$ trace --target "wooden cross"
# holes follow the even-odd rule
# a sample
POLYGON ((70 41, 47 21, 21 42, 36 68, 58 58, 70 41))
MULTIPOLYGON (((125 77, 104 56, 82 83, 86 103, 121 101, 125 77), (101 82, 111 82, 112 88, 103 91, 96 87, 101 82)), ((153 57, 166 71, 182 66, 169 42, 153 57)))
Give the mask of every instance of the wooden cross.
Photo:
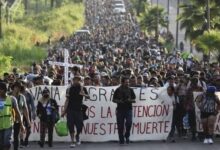
POLYGON ((69 67, 73 67, 76 66, 80 68, 82 68, 82 65, 76 64, 70 64, 68 60, 69 60, 69 53, 67 49, 64 49, 64 62, 57 62, 49 61, 49 64, 52 65, 60 66, 64 67, 64 84, 67 85, 68 85, 69 81, 68 83, 69 79, 69 67))

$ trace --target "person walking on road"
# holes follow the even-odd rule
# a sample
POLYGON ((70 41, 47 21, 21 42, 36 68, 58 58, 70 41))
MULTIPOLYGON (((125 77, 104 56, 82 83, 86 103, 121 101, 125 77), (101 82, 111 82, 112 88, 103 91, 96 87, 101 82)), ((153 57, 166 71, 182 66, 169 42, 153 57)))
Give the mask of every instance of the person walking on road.
POLYGON ((3 150, 9 150, 11 146, 10 139, 11 141, 13 122, 13 117, 17 115, 17 119, 20 126, 19 130, 20 130, 20 128, 23 133, 25 131, 25 127, 24 127, 21 115, 16 98, 12 96, 9 96, 5 93, 7 93, 7 87, 5 83, 1 82, 0 83, 0 123, 0 149, 3 150))
MULTIPOLYGON (((24 121, 24 117, 27 121, 27 127, 29 128, 31 127, 31 123, 29 117, 29 111, 27 105, 25 96, 22 94, 21 93, 21 89, 22 85, 21 82, 16 81, 12 86, 12 96, 14 96, 15 97, 17 101, 18 107, 20 111, 22 119, 22 121, 24 121)), ((20 121, 17 115, 15 115, 15 119, 14 126, 13 131, 14 129, 14 150, 18 150, 19 144, 21 148, 22 146, 19 142, 23 141, 22 136, 24 134, 20 133, 21 126, 20 121), (19 137, 20 135, 20 139, 19 137)))
POLYGON ((117 88, 113 96, 113 102, 117 104, 116 113, 117 122, 118 128, 119 142, 122 146, 125 142, 128 144, 130 143, 130 132, 132 124, 132 103, 135 103, 135 99, 136 97, 134 92, 132 88, 129 87, 129 78, 123 77, 122 76, 121 82, 121 86, 117 88), (124 134, 124 127, 126 128, 124 134))
POLYGON ((37 108, 37 115, 40 119, 40 141, 39 143, 40 147, 44 147, 45 141, 46 129, 48 129, 48 143, 49 147, 52 147, 53 145, 53 131, 56 120, 56 116, 55 116, 58 111, 58 107, 57 103, 55 99, 50 98, 50 93, 48 89, 46 88, 45 88, 42 93, 43 97, 38 101, 37 108))
POLYGON ((218 114, 218 110, 217 109, 220 105, 220 103, 219 98, 215 95, 216 87, 214 86, 209 86, 206 91, 207 92, 204 92, 198 96, 197 95, 196 102, 196 103, 199 108, 201 112, 201 118, 203 127, 203 131, 205 136, 205 138, 203 142, 205 144, 212 144, 214 143, 213 138, 214 131, 214 127, 216 120, 216 115, 218 114))
POLYGON ((72 142, 73 143, 69 146, 72 148, 73 148, 77 145, 75 144, 79 145, 81 144, 80 139, 80 133, 82 132, 83 124, 83 113, 82 109, 83 105, 83 97, 89 98, 88 92, 87 92, 86 88, 83 87, 80 82, 81 81, 81 77, 77 75, 78 76, 74 76, 73 81, 73 83, 66 93, 66 99, 64 107, 64 111, 62 113, 61 117, 64 117, 67 113, 67 124, 70 134, 72 142), (75 125, 76 127, 76 137, 75 134, 75 125))

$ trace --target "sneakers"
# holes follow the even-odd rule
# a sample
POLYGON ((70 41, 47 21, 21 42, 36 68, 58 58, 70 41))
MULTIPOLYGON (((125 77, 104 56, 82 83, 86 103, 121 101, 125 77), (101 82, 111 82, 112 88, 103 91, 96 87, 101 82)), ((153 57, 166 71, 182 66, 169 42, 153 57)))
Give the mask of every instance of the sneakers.
POLYGON ((211 137, 210 139, 209 137, 208 142, 209 144, 213 144, 214 142, 211 137))
POLYGON ((208 138, 204 139, 203 143, 206 144, 213 144, 215 142, 210 138, 206 139, 208 138))
POLYGON ((70 146, 70 148, 75 148, 76 146, 75 142, 74 144, 73 142, 70 146))
POLYGON ((81 142, 79 136, 76 136, 76 143, 77 145, 81 145, 81 142))
POLYGON ((123 146, 125 144, 124 141, 120 141, 119 144, 121 146, 123 146))
POLYGON ((209 144, 209 141, 206 137, 203 142, 205 144, 209 144))
POLYGON ((188 136, 186 135, 184 136, 183 137, 184 140, 188 138, 188 136))
POLYGON ((28 144, 24 146, 27 148, 29 148, 31 146, 28 144))
POLYGON ((176 140, 175 139, 171 139, 170 143, 171 142, 172 143, 176 143, 176 140))
POLYGON ((25 146, 25 144, 23 140, 21 140, 20 143, 19 148, 24 148, 25 146))
POLYGON ((197 140, 195 136, 193 136, 191 140, 193 142, 195 142, 197 140))
POLYGON ((126 144, 130 144, 130 142, 129 138, 126 138, 126 144))
POLYGON ((43 143, 39 141, 38 144, 42 149, 44 146, 44 144, 43 143))
POLYGON ((49 148, 50 147, 53 147, 53 144, 52 143, 48 143, 49 148))

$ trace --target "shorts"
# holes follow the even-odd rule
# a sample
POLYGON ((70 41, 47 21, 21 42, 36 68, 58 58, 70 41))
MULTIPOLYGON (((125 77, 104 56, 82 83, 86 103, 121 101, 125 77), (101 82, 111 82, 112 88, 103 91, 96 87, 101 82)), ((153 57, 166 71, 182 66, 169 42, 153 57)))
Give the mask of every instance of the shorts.
POLYGON ((0 130, 0 146, 6 148, 4 147, 9 148, 11 145, 11 140, 12 132, 12 128, 7 128, 9 129, 0 130))
POLYGON ((216 114, 215 113, 211 113, 201 112, 201 119, 209 118, 211 116, 216 116, 216 114))

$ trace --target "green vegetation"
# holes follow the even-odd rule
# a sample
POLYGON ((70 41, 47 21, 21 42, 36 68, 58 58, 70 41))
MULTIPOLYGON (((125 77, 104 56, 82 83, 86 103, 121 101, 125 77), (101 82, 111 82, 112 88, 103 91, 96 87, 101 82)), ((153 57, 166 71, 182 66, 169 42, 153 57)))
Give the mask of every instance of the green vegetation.
POLYGON ((199 36, 196 40, 196 44, 198 48, 199 47, 200 50, 201 48, 203 52, 207 54, 211 51, 211 52, 216 51, 220 52, 220 31, 212 30, 208 32, 207 30, 203 35, 199 36))
POLYGON ((0 75, 3 75, 4 72, 10 71, 11 67, 11 62, 12 58, 9 56, 4 56, 0 54, 0 75))
POLYGON ((26 27, 39 31, 44 32, 48 37, 51 36, 54 38, 60 38, 61 35, 67 36, 71 34, 77 29, 78 29, 83 26, 84 20, 84 15, 83 17, 84 9, 84 8, 82 4, 70 4, 72 5, 68 5, 58 8, 54 9, 51 11, 47 12, 43 12, 39 14, 29 17, 25 17, 27 18, 17 20, 17 24, 18 23, 26 27))
POLYGON ((167 14, 163 7, 154 5, 145 4, 145 11, 141 10, 141 12, 140 16, 137 16, 138 22, 140 23, 142 30, 143 31, 149 35, 153 35, 157 41, 158 38, 158 43, 159 43, 164 46, 167 50, 169 53, 174 47, 174 40, 172 35, 171 32, 167 32, 162 35, 163 36, 159 36, 159 30, 162 28, 166 28, 168 24, 167 15, 167 14))
MULTIPOLYGON (((3 37, 0 41, 0 50, 1 56, 12 56, 12 60, 13 66, 17 66, 22 67, 29 66, 34 61, 38 62, 45 58, 47 53, 46 52, 46 44, 50 36, 52 41, 57 41, 63 36, 69 36, 77 29, 81 28, 84 23, 84 7, 82 3, 69 3, 58 8, 55 8, 49 11, 45 11, 37 14, 26 15, 22 14, 22 5, 18 10, 18 16, 13 18, 13 23, 6 24, 6 20, 3 24, 3 37)), ((4 69, 5 71, 8 69, 4 69)))
POLYGON ((131 2, 136 13, 138 17, 142 14, 140 13, 144 13, 147 7, 149 7, 149 3, 148 5, 147 0, 131 0, 131 2))
POLYGON ((163 7, 159 6, 159 7, 155 6, 149 7, 145 13, 144 12, 141 18, 140 22, 142 29, 147 30, 150 34, 153 30, 156 38, 156 34, 158 34, 158 28, 159 26, 164 27, 166 27, 168 22, 167 23, 166 16, 167 16, 166 12, 165 12, 163 7))
POLYGON ((24 26, 14 24, 10 24, 10 26, 5 26, 4 29, 4 38, 0 41, 1 43, 0 48, 0 52, 4 55, 8 56, 12 56, 13 60, 13 65, 18 66, 23 65, 27 65, 36 60, 36 61, 40 61, 42 58, 46 56, 46 52, 40 47, 36 47, 35 45, 36 41, 40 41, 43 42, 47 40, 47 36, 43 33, 37 32, 28 28, 22 27, 24 26))
MULTIPOLYGON (((207 6, 207 0, 190 0, 189 3, 183 4, 180 5, 180 9, 182 10, 179 16, 178 15, 178 19, 180 22, 180 27, 181 29, 185 29, 185 39, 189 39, 193 45, 194 44, 195 44, 196 39, 200 36, 204 34, 204 32, 208 30, 208 25, 207 6)), ((216 30, 214 29, 220 29, 220 5, 219 0, 210 0, 210 13, 211 11, 210 18, 210 29, 216 30)))
MULTIPOLYGON (((179 22, 180 20, 180 28, 186 30, 185 33, 185 38, 193 41, 199 36, 203 34, 208 28, 207 13, 206 0, 190 0, 189 3, 184 4, 180 5, 180 9, 183 9, 178 17, 179 22)), ((213 0, 211 1, 210 2, 210 8, 211 16, 210 14, 211 29, 215 29, 215 28, 219 27, 220 11, 219 12, 220 6, 213 0)))
POLYGON ((207 54, 208 53, 212 51, 216 51, 217 49, 212 47, 215 42, 218 41, 217 32, 218 34, 220 33, 214 30, 216 30, 220 29, 220 1, 218 0, 210 0, 210 29, 208 27, 207 3, 207 2, 207 0, 189 0, 189 2, 185 4, 180 4, 181 14, 177 17, 180 22, 180 27, 181 29, 185 29, 185 39, 191 40, 189 41, 196 46, 197 50, 201 51, 207 54), (208 30, 212 30, 213 31, 208 32, 208 30))
MULTIPOLYGON (((220 64, 220 31, 218 30, 212 30, 208 31, 205 31, 203 35, 201 35, 195 40, 195 44, 198 52, 199 51, 200 51, 207 55, 211 54, 212 53, 214 57, 215 55, 215 60, 217 60, 220 64)), ((211 61, 214 59, 210 60, 211 61)))

